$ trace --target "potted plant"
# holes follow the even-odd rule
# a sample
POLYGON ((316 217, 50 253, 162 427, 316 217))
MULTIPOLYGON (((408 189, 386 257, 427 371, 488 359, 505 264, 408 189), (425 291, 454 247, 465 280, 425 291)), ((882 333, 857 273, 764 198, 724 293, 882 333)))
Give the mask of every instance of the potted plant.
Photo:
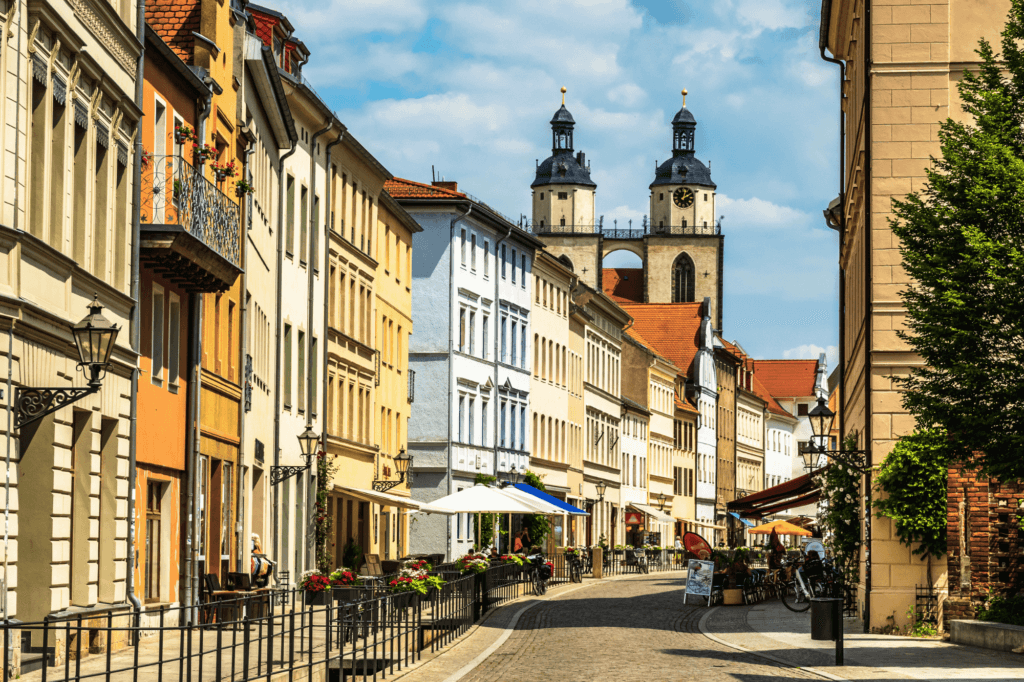
POLYGON ((239 180, 235 182, 235 195, 240 198, 248 194, 254 193, 254 188, 251 184, 244 180, 239 180))
POLYGON ((362 579, 355 572, 345 568, 338 568, 329 575, 329 579, 333 600, 349 603, 358 601, 362 592, 360 588, 363 584, 362 579))
POLYGON ((196 137, 194 129, 186 123, 182 122, 177 124, 176 123, 174 130, 175 140, 177 144, 183 144, 190 141, 195 141, 196 137))
POLYGON ((463 575, 470 574, 483 574, 489 567, 489 561, 483 554, 467 554, 459 559, 457 563, 460 571, 463 575))
POLYGON ((330 584, 329 577, 315 570, 304 572, 299 586, 303 591, 303 602, 305 606, 322 606, 327 604, 327 590, 330 584))
POLYGON ((202 165, 208 160, 216 157, 217 152, 216 148, 206 143, 201 145, 197 142, 193 142, 193 158, 196 165, 202 165))
POLYGON ((215 175, 217 182, 222 182, 228 177, 233 177, 236 173, 236 168, 234 160, 221 163, 215 162, 211 163, 211 168, 215 175))

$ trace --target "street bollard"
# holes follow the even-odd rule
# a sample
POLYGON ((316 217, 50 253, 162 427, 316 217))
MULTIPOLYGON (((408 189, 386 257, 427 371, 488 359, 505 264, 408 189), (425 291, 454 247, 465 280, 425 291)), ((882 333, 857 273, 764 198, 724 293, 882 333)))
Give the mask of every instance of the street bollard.
POLYGON ((603 548, 599 546, 593 549, 592 570, 593 578, 598 579, 603 579, 603 548))
POLYGON ((844 600, 840 598, 811 598, 811 639, 816 640, 835 640, 835 650, 836 666, 844 665, 843 619, 842 614, 844 600))

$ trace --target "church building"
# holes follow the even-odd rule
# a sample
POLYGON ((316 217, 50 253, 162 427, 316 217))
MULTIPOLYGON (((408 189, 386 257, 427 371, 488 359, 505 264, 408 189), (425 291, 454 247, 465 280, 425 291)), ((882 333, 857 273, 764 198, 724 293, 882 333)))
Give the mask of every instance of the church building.
POLYGON ((610 296, 613 300, 638 303, 672 303, 712 301, 714 326, 722 329, 723 238, 720 223, 715 218, 716 187, 708 167, 695 156, 696 118, 684 103, 687 91, 683 90, 683 105, 672 121, 672 155, 658 166, 650 186, 650 209, 640 228, 626 229, 605 226, 595 212, 596 184, 591 178, 590 167, 583 152, 574 152, 574 120, 564 103, 564 87, 562 105, 552 119, 552 155, 538 164, 532 185, 532 232, 544 241, 548 250, 571 266, 584 283, 610 296), (641 268, 605 268, 603 262, 609 252, 627 250, 641 258, 641 268))

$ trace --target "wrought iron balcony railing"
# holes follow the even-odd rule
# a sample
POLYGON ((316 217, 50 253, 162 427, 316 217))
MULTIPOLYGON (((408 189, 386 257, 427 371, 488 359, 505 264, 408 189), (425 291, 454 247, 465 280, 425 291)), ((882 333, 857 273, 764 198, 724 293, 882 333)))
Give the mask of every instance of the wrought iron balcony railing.
POLYGON ((193 167, 178 155, 152 156, 143 168, 142 182, 141 223, 157 225, 178 225, 236 267, 241 267, 240 207, 203 175, 203 166, 193 167))
POLYGON ((606 226, 603 222, 603 217, 597 224, 561 224, 555 225, 539 224, 527 224, 527 229, 535 234, 599 234, 605 238, 612 239, 641 239, 647 235, 656 235, 712 236, 721 234, 721 220, 713 224, 689 225, 665 225, 653 226, 648 223, 647 216, 644 216, 641 226, 632 227, 632 221, 627 221, 626 226, 619 228, 615 220, 611 226, 606 226))

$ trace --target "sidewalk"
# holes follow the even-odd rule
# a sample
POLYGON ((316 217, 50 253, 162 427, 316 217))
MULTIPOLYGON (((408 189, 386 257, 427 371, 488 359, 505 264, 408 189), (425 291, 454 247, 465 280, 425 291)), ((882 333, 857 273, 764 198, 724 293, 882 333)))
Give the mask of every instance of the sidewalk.
POLYGON ((776 600, 750 606, 715 607, 707 612, 701 622, 701 631, 724 644, 763 654, 779 661, 803 668, 813 668, 832 679, 853 680, 956 680, 963 682, 987 680, 1024 680, 1024 656, 947 643, 938 640, 870 634, 864 634, 861 622, 851 618, 845 619, 844 636, 845 666, 836 668, 835 663, 835 644, 831 641, 813 641, 810 637, 810 613, 793 613, 776 600))

